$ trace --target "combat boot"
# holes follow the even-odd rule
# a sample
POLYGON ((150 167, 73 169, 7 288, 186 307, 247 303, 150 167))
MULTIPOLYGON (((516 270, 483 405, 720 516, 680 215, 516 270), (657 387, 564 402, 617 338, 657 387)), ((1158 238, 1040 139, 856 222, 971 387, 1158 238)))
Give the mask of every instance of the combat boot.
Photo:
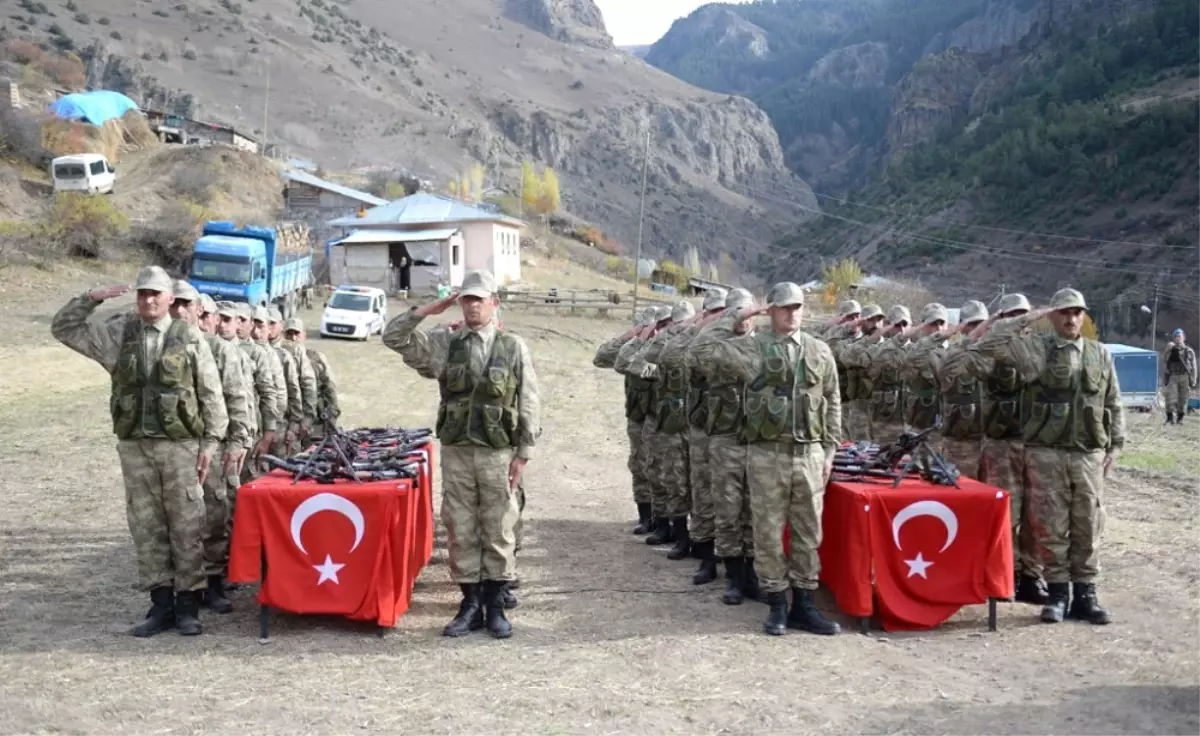
POLYGON ((1085 621, 1097 625, 1105 625, 1111 622, 1110 611, 1099 606, 1094 584, 1088 583, 1075 583, 1073 587, 1072 598, 1068 614, 1070 619, 1085 621))
POLYGON ((152 606, 149 610, 144 621, 133 628, 131 634, 138 637, 149 637, 175 626, 174 593, 172 586, 161 586, 153 588, 150 592, 152 606))
POLYGON ((723 560, 726 572, 726 587, 721 600, 727 605, 739 605, 743 603, 742 580, 745 559, 741 557, 725 557, 723 560))
POLYGON ((717 578, 717 561, 714 555, 714 541, 710 540, 705 542, 697 542, 692 545, 694 556, 700 559, 700 564, 693 578, 693 585, 703 585, 711 582, 717 578))
POLYGON ((1171 412, 1165 412, 1165 420, 1164 424, 1169 425, 1174 423, 1174 414, 1171 412))
POLYGON ((1048 602, 1043 608, 1041 614, 1041 621, 1048 623, 1055 623, 1062 622, 1065 616, 1070 597, 1070 585, 1066 583, 1048 583, 1048 602))
POLYGON ((463 596, 458 613, 455 618, 444 627, 443 635, 449 637, 459 637, 464 636, 475 630, 483 628, 484 624, 483 610, 480 599, 480 585, 476 583, 465 583, 459 585, 463 596))
POLYGON ((643 535, 649 533, 653 527, 653 522, 651 516, 651 504, 647 502, 637 502, 638 516, 638 522, 633 531, 633 535, 643 535))
POLYGON ((182 636, 194 636, 202 633, 202 627, 199 618, 199 612, 203 593, 199 591, 180 591, 175 594, 175 615, 176 627, 182 636))
POLYGON ((764 632, 770 635, 783 635, 786 631, 788 620, 788 608, 786 595, 784 591, 767 593, 767 602, 770 608, 763 626, 764 632))
POLYGON ((762 601, 764 597, 755 568, 753 557, 744 557, 745 563, 743 572, 741 589, 745 598, 755 601, 762 601))
POLYGON ((1017 582, 1014 599, 1019 602, 1037 605, 1046 605, 1049 601, 1049 596, 1044 582, 1040 578, 1028 575, 1020 575, 1017 582))
POLYGON ((506 586, 503 591, 501 600, 504 608, 508 610, 514 609, 519 605, 519 601, 508 585, 506 586))
POLYGON ((487 580, 483 584, 483 594, 485 606, 486 626, 489 632, 493 637, 502 639, 510 637, 512 632, 512 627, 505 614, 505 608, 503 604, 503 595, 506 585, 506 581, 487 580))
POLYGON ((659 518, 654 520, 654 531, 650 535, 646 537, 645 544, 653 546, 659 546, 670 543, 675 540, 672 534, 672 526, 670 520, 666 518, 659 518))
POLYGON ((675 517, 672 521, 672 533, 675 543, 674 547, 667 553, 667 558, 671 560, 682 560, 689 556, 691 546, 688 525, 688 517, 684 515, 675 517))
POLYGON ((787 617, 787 627, 821 635, 834 635, 840 633, 840 625, 825 619, 815 605, 813 598, 813 591, 805 589, 793 588, 793 603, 787 617))
POLYGON ((227 614, 233 612, 233 606, 231 602, 224 594, 224 588, 221 575, 209 575, 207 580, 208 586, 203 595, 205 604, 212 612, 220 614, 227 614))

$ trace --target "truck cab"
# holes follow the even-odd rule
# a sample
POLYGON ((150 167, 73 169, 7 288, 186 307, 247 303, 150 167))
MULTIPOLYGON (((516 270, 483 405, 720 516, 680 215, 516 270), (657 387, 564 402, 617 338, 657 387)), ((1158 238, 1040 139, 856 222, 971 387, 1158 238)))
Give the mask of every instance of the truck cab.
POLYGON ((210 295, 213 299, 248 303, 253 306, 266 305, 269 301, 267 297, 267 251, 265 243, 260 240, 226 235, 205 235, 197 240, 193 254, 189 281, 202 293, 210 295))

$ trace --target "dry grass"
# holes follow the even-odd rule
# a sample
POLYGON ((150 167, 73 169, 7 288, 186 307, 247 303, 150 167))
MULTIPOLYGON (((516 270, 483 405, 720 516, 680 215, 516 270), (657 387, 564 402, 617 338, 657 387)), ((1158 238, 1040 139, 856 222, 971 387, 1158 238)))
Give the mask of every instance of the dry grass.
MULTIPOLYGON (((759 634, 763 606, 723 607, 716 584, 698 589, 689 582, 693 563, 673 563, 629 534, 631 515, 618 377, 590 368, 592 345, 618 329, 612 321, 534 316, 513 309, 504 316, 509 328, 530 340, 543 390, 545 438, 528 472, 528 548, 520 557, 523 582, 512 640, 497 643, 481 633, 453 642, 438 635, 457 604, 440 552, 421 578, 412 609, 384 639, 337 619, 276 617, 272 644, 258 645, 252 595, 240 592, 232 616, 204 615, 205 636, 189 640, 170 633, 142 642, 124 633, 145 611, 144 595, 134 591, 134 561, 121 501, 119 473, 105 413, 107 378, 99 367, 52 343, 47 327, 51 313, 69 294, 116 277, 65 268, 51 272, 0 272, 0 305, 8 339, 0 351, 5 401, 0 406, 0 492, 6 500, 0 527, 0 598, 0 732, 206 732, 651 733, 1195 733, 1199 729, 1195 478, 1154 478, 1121 470, 1110 485, 1102 597, 1119 622, 1103 629, 1074 624, 1040 626, 1030 606, 1002 605, 999 633, 987 634, 982 606, 966 609, 938 631, 910 635, 770 638, 759 634)), ((435 384, 420 380, 376 340, 365 344, 312 339, 330 357, 343 391, 344 420, 351 425, 430 423, 435 405, 435 384)), ((1197 452, 1194 429, 1189 444, 1162 439, 1179 453, 1197 452)), ((1132 455, 1146 433, 1131 435, 1132 455)))

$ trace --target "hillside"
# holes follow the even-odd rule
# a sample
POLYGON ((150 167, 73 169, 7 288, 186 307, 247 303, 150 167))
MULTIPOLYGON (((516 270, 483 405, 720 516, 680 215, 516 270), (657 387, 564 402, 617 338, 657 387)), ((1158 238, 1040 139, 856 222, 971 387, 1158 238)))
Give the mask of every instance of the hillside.
POLYGON ((219 0, 114 2, 110 0, 22 0, 20 11, 6 21, 6 33, 77 51, 89 65, 90 84, 124 91, 144 104, 180 107, 198 118, 226 122, 260 136, 266 118, 268 140, 280 140, 290 153, 318 161, 327 171, 395 167, 441 183, 476 160, 486 166, 490 184, 517 190, 521 159, 553 166, 563 182, 563 206, 631 246, 635 237, 644 132, 653 130, 648 182, 645 242, 650 253, 678 255, 686 245, 697 244, 709 258, 727 250, 745 264, 761 245, 796 222, 796 214, 743 195, 751 188, 808 189, 786 169, 777 137, 764 112, 743 98, 700 91, 613 47, 591 0, 456 0, 452 3, 316 0, 219 0))

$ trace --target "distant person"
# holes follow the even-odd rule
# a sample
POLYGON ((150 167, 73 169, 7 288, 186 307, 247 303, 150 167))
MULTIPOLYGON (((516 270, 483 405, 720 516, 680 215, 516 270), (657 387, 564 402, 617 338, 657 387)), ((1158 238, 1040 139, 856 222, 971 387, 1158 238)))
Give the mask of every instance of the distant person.
POLYGON ((1167 424, 1180 423, 1185 415, 1190 391, 1197 387, 1197 364, 1194 350, 1185 343, 1186 337, 1183 329, 1174 329, 1171 343, 1163 350, 1162 363, 1164 367, 1164 396, 1167 424))
POLYGON ((100 303, 129 292, 128 284, 96 288, 73 298, 55 316, 50 329, 55 338, 71 349, 100 363, 112 377, 111 412, 125 487, 128 523, 135 543, 140 588, 149 591, 152 605, 145 619, 130 632, 144 638, 174 627, 183 635, 200 635, 199 609, 206 584, 203 539, 206 511, 201 486, 212 472, 221 472, 211 465, 227 430, 228 421, 219 372, 203 334, 183 320, 173 319, 169 313, 174 298, 172 280, 163 269, 153 266, 141 270, 133 288, 137 293, 137 311, 106 320, 88 319, 100 303))

